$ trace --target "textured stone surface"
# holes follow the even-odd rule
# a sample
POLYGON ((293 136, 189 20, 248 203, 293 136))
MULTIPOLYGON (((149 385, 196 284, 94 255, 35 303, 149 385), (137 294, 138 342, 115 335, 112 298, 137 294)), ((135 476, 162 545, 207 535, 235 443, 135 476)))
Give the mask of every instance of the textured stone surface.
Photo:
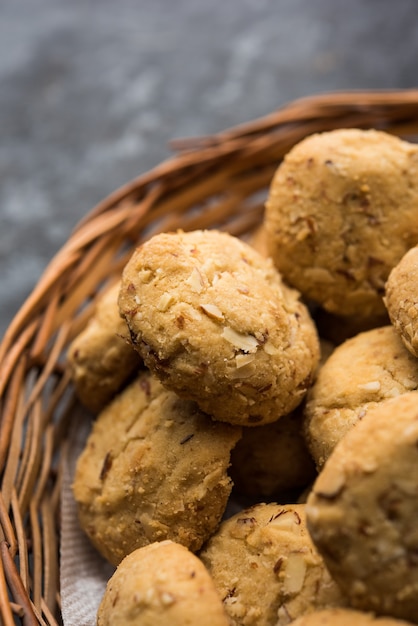
POLYGON ((341 0, 216 0, 207 3, 200 0, 70 0, 2 0, 0 14, 0 337, 47 264, 84 214, 111 191, 168 156, 167 142, 172 138, 214 132, 264 114, 294 98, 330 90, 360 88, 403 88, 416 86, 416 61, 418 53, 418 29, 416 0, 352 0, 348 3, 341 0))

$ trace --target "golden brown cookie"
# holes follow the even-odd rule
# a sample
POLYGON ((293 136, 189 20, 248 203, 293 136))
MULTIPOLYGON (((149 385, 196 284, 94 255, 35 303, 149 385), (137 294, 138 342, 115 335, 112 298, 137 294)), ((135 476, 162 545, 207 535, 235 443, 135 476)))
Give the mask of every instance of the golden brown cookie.
POLYGON ((308 395, 304 410, 305 414, 304 430, 308 446, 318 468, 322 467, 335 446, 356 423, 365 416, 370 408, 383 400, 418 388, 418 361, 408 351, 392 326, 386 326, 362 333, 348 340, 336 348, 319 371, 317 378, 308 395))
POLYGON ((220 598, 207 571, 199 559, 180 544, 165 540, 136 550, 124 558, 109 581, 98 611, 97 626, 197 626, 228 626, 229 623, 220 598))
POLYGON ((322 305, 327 311, 342 315, 370 317, 384 313, 383 295, 385 283, 390 271, 418 240, 418 146, 380 131, 353 129, 340 129, 309 136, 296 145, 286 156, 275 175, 270 188, 265 217, 269 251, 286 282, 298 289, 304 296, 322 305))
POLYGON ((236 489, 240 494, 262 498, 273 499, 284 492, 301 490, 314 480, 316 476, 315 466, 307 447, 302 432, 302 414, 297 410, 291 414, 283 417, 275 423, 253 428, 244 428, 242 437, 232 452, 230 474, 236 489))
POLYGON ((94 315, 86 327, 72 342, 68 351, 68 361, 75 390, 78 397, 84 406, 94 413, 99 412, 105 406, 130 378, 133 373, 141 367, 142 361, 129 342, 129 332, 125 322, 120 316, 117 302, 120 286, 119 281, 103 294, 97 303, 94 315))
POLYGON ((361 612, 356 610, 343 608, 334 608, 308 614, 300 617, 296 621, 292 622, 293 626, 407 626, 411 626, 410 622, 401 621, 390 617, 379 617, 369 613, 361 612))
POLYGON ((418 392, 410 392, 377 404, 338 444, 315 482, 306 506, 307 524, 314 543, 323 556, 331 574, 350 601, 352 607, 418 622, 418 535, 416 522, 418 515, 418 392))
POLYGON ((317 609, 344 604, 344 600, 325 567, 322 559, 312 543, 305 525, 305 505, 259 504, 238 514, 223 522, 216 534, 211 539, 199 555, 208 569, 222 598, 232 626, 281 626, 287 624, 300 615, 317 609))
POLYGON ((196 401, 203 410, 219 420, 241 425, 260 425, 272 422, 293 410, 302 400, 311 382, 319 357, 319 349, 316 329, 305 306, 299 301, 297 293, 284 286, 270 259, 265 259, 247 244, 228 234, 215 231, 196 231, 156 235, 136 250, 124 271, 119 301, 120 311, 128 323, 133 343, 147 365, 161 380, 163 385, 182 396, 196 401))
POLYGON ((418 247, 414 247, 407 252, 393 269, 390 274, 386 286, 386 290, 385 303, 392 323, 399 334, 408 350, 416 357, 418 357, 418 247))
POLYGON ((104 557, 116 565, 132 550, 162 539, 173 539, 195 552, 216 529, 223 515, 232 486, 227 470, 230 460, 230 452, 242 433, 240 428, 214 422, 192 402, 180 399, 172 392, 165 390, 156 379, 148 374, 143 374, 115 398, 98 417, 83 452, 78 460, 73 488, 78 507, 81 526, 104 557))

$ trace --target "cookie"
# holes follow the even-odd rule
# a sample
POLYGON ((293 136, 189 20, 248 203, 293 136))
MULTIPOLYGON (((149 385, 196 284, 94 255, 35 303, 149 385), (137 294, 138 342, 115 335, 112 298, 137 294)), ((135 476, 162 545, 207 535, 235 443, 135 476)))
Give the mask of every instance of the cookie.
POLYGON ((343 608, 334 608, 308 614, 300 617, 296 621, 292 622, 293 626, 380 626, 407 626, 411 626, 409 622, 402 621, 388 617, 378 617, 370 613, 361 612, 356 610, 343 608))
POLYGON ((364 417, 370 408, 383 400, 418 388, 418 361, 407 350, 392 326, 386 326, 362 333, 348 340, 336 348, 320 369, 316 380, 309 392, 304 409, 304 431, 308 447, 318 468, 322 467, 336 445, 356 423, 364 417))
POLYGON ((300 302, 297 292, 284 286, 270 259, 265 259, 249 245, 228 234, 215 231, 196 231, 187 233, 179 232, 156 235, 136 250, 124 270, 119 300, 120 310, 128 325, 133 343, 147 365, 167 388, 186 398, 196 401, 202 409, 218 420, 247 426, 270 423, 291 412, 303 399, 311 383, 319 356, 319 347, 316 328, 305 306, 300 302))
POLYGON ((389 275, 386 287, 385 303, 392 323, 399 334, 408 350, 416 357, 418 357, 418 247, 414 247, 407 252, 393 269, 389 275))
POLYGON ((286 282, 331 313, 369 318, 384 313, 383 295, 385 283, 391 270, 408 250, 418 242, 418 146, 378 130, 339 129, 309 136, 290 150, 278 168, 272 181, 266 206, 265 220, 269 251, 286 282))
POLYGON ((199 559, 184 547, 169 540, 165 540, 136 550, 124 558, 109 581, 98 611, 97 626, 175 626, 228 626, 229 623, 220 598, 208 573, 199 559))
POLYGON ((97 303, 94 315, 86 327, 72 342, 68 351, 68 362, 76 394, 83 405, 96 415, 103 408, 143 364, 138 354, 133 350, 129 340, 129 333, 125 322, 120 316, 117 302, 120 286, 119 281, 102 295, 97 303))
POLYGON ((312 543, 306 528, 304 505, 258 504, 226 520, 200 553, 200 557, 210 573, 230 619, 231 626, 281 626, 287 624, 300 615, 317 609, 345 604, 341 594, 325 567, 322 559, 312 543))
POLYGON ((130 551, 156 541, 172 539, 195 551, 213 534, 223 515, 232 486, 227 470, 230 460, 230 452, 241 435, 241 428, 214 422, 192 402, 180 399, 172 392, 165 390, 157 380, 148 374, 142 374, 112 401, 97 418, 84 450, 78 459, 73 488, 81 526, 101 554, 116 566, 130 551))
POLYGON ((315 466, 307 447, 302 432, 302 413, 297 410, 291 414, 283 417, 274 423, 259 427, 249 428, 244 428, 242 437, 232 451, 230 474, 237 492, 246 496, 269 499, 273 499, 280 494, 301 490, 313 481, 316 476, 315 466))
POLYGON ((315 544, 325 561, 331 574, 353 607, 416 622, 418 618, 418 534, 416 524, 418 512, 418 392, 410 392, 377 404, 338 444, 318 477, 308 498, 306 509, 308 529, 315 544))

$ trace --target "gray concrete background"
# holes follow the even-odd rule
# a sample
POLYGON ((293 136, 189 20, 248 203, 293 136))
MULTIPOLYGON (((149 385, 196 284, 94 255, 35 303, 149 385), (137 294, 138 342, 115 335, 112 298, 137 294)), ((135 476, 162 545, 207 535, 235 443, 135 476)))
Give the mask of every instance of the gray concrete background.
POLYGON ((406 88, 418 86, 418 0, 79 0, 0 0, 0 337, 54 254, 65 241, 80 218, 111 191, 168 157, 167 142, 172 138, 211 133, 265 114, 296 97, 335 90, 356 89, 406 88))

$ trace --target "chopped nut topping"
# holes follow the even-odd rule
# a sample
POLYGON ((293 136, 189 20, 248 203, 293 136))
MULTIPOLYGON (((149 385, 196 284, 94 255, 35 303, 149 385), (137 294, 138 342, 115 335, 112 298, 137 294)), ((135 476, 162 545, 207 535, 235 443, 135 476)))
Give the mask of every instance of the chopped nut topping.
POLYGON ((150 281, 152 277, 152 271, 148 269, 141 269, 138 273, 142 283, 146 284, 146 283, 150 282, 150 281))
POLYGON ((298 532, 296 527, 300 526, 300 518, 295 511, 282 509, 280 512, 271 519, 269 523, 278 530, 283 531, 298 532))
POLYGON ((268 355, 274 356, 280 353, 279 349, 275 347, 272 343, 273 342, 267 341, 269 342, 265 343, 263 347, 265 351, 268 355))
POLYGON ((163 312, 167 311, 170 306, 175 302, 175 299, 173 295, 169 293, 165 293, 161 295, 157 304, 157 309, 162 312, 163 312))
POLYGON ((161 595, 161 601, 163 605, 168 606, 169 606, 175 603, 176 601, 176 599, 174 595, 168 592, 163 592, 161 595))
POLYGON ((358 388, 367 391, 379 391, 381 387, 381 385, 379 381, 370 381, 370 382, 358 385, 358 388))
POLYGON ((288 558, 286 564, 286 572, 283 587, 283 592, 286 594, 296 594, 302 589, 305 577, 307 566, 303 554, 297 553, 291 553, 288 558))
POLYGON ((213 275, 212 284, 213 285, 214 285, 220 280, 221 276, 222 275, 218 272, 217 272, 213 275))
MULTIPOLYGON (((228 377, 232 380, 237 380, 239 381, 250 377, 254 374, 254 370, 250 363, 231 370, 228 373, 228 377)), ((245 356, 244 354, 240 356, 245 356)))
POLYGON ((202 318, 200 311, 191 307, 188 308, 187 313, 188 317, 195 321, 200 321, 202 318))
POLYGON ((245 353, 247 354, 238 354, 235 358, 236 365, 237 369, 239 369, 247 365, 256 359, 254 354, 249 354, 245 353))
POLYGON ((213 259, 209 258, 211 259, 206 259, 202 266, 202 271, 207 275, 208 275, 214 272, 215 266, 213 259))
POLYGON ((255 332, 254 335, 260 344, 264 344, 267 342, 269 334, 268 330, 266 329, 264 332, 258 331, 255 332))
POLYGON ((249 289, 245 284, 241 283, 240 283, 237 288, 237 291, 242 294, 244 295, 248 295, 249 293, 249 289))
POLYGON ((230 327, 225 327, 223 330, 222 336, 230 343, 235 347, 245 352, 256 352, 258 345, 258 341, 254 336, 247 334, 240 333, 234 330, 230 327))
POLYGON ((203 279, 201 274, 199 270, 195 267, 192 271, 192 272, 190 276, 185 282, 191 287, 192 291, 197 292, 195 293, 200 293, 203 291, 204 285, 203 279))
POLYGON ((205 303, 200 305, 200 307, 208 316, 220 321, 224 319, 224 316, 221 310, 216 305, 208 303, 205 303))

